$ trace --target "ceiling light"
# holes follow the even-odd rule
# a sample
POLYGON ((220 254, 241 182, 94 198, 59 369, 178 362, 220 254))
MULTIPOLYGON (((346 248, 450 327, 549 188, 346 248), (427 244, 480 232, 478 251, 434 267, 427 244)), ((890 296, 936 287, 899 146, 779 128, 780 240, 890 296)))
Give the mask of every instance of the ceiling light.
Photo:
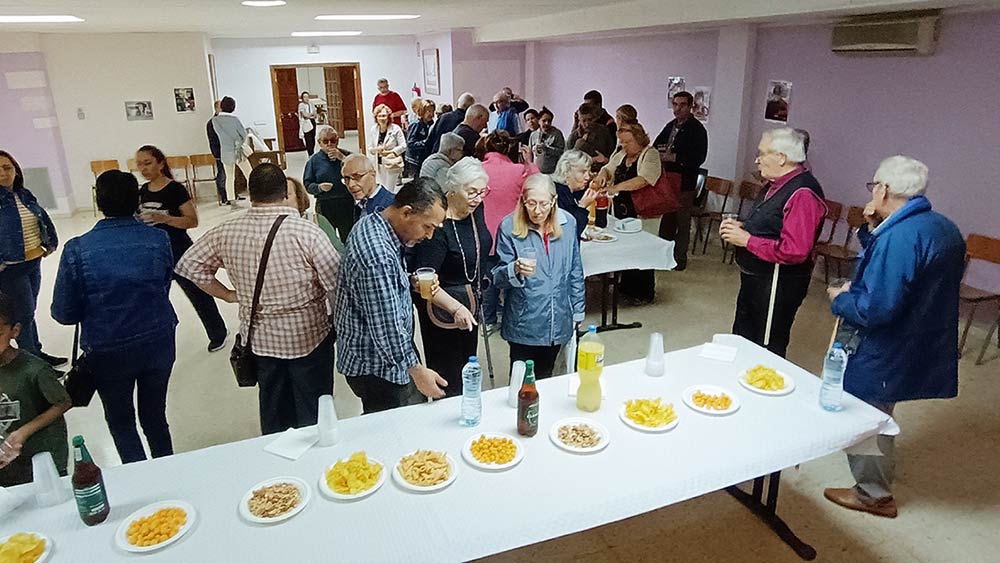
POLYGON ((76 23, 86 21, 75 16, 65 15, 0 15, 0 23, 76 23))
POLYGON ((253 7, 274 7, 283 6, 288 3, 284 0, 245 0, 240 3, 244 6, 253 7))
POLYGON ((360 31, 299 31, 297 32, 292 32, 291 36, 296 37, 327 37, 350 36, 357 36, 363 33, 360 31))
POLYGON ((331 21, 371 21, 394 20, 407 20, 419 18, 419 15, 405 14, 387 14, 385 15, 320 15, 315 17, 316 20, 331 21))

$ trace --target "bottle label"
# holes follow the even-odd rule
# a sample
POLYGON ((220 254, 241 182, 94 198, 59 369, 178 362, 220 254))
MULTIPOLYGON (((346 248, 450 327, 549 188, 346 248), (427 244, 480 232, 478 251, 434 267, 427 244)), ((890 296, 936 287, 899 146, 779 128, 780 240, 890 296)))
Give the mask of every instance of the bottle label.
POLYGON ((87 517, 99 514, 105 509, 107 504, 106 497, 106 492, 102 480, 92 486, 80 489, 74 489, 74 496, 81 516, 87 517))
POLYGON ((525 418, 529 425, 534 426, 538 426, 539 405, 538 401, 528 405, 525 412, 525 418))

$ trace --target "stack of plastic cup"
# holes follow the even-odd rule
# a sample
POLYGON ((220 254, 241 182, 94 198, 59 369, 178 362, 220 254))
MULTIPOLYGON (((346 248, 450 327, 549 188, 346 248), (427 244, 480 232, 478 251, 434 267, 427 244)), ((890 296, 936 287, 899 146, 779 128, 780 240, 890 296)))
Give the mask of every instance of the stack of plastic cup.
POLYGON ((32 456, 33 482, 36 503, 40 507, 46 507, 61 504, 70 498, 69 489, 61 479, 50 452, 45 451, 32 456))
POLYGON ((332 395, 321 395, 318 401, 318 423, 317 427, 318 437, 318 445, 321 447, 326 447, 334 445, 338 440, 338 420, 332 395))
POLYGON ((518 360, 513 362, 508 392, 508 405, 513 408, 517 408, 518 400, 518 394, 522 384, 526 370, 525 362, 518 360))
POLYGON ((655 332, 650 335, 650 342, 645 365, 645 371, 648 376, 657 377, 664 375, 664 355, 663 334, 655 332))

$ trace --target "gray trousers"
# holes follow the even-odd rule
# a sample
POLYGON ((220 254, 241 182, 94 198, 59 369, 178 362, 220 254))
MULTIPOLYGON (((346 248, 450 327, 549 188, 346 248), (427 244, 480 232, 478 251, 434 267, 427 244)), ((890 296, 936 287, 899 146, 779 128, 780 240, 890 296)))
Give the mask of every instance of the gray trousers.
MULTIPOLYGON (((894 436, 879 435, 876 442, 882 455, 856 455, 848 454, 848 463, 856 482, 855 488, 861 501, 867 504, 873 504, 892 497, 891 485, 894 479, 895 468, 894 449, 894 436)), ((883 403, 871 402, 872 406, 891 416, 896 403, 883 403)))

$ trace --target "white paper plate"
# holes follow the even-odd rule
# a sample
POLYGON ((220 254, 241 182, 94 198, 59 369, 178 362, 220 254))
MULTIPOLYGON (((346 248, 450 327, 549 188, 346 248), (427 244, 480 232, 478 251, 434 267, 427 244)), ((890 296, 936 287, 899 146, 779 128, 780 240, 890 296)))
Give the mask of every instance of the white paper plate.
POLYGON ((610 441, 610 434, 607 428, 595 421, 591 419, 579 417, 570 417, 556 422, 550 429, 549 436, 551 441, 558 447, 566 451, 574 453, 594 453, 602 450, 607 447, 610 441), (585 424, 596 430, 600 434, 601 438, 597 445, 587 448, 578 448, 570 446, 562 442, 559 438, 559 429, 568 425, 578 425, 585 424))
POLYGON ((638 229, 634 230, 626 230, 621 227, 622 223, 618 222, 613 229, 615 232, 623 234, 634 234, 642 231, 642 227, 640 222, 638 229))
POLYGON ((500 471, 508 469, 520 463, 524 456, 524 449, 519 440, 509 434, 490 432, 483 432, 470 437, 462 448, 462 456, 464 460, 475 468, 487 471, 500 471), (516 448, 515 456, 510 462, 503 464, 491 464, 483 463, 476 459, 471 450, 472 443, 483 435, 489 438, 504 438, 512 440, 516 448))
POLYGON ((260 482, 247 491, 240 501, 239 508, 240 515, 249 522, 257 524, 272 524, 284 521, 294 516, 303 510, 310 500, 311 494, 311 489, 305 482, 298 478, 294 477, 277 477, 260 482), (280 515, 270 518, 259 517, 252 514, 249 509, 248 503, 252 496, 254 491, 267 486, 274 485, 281 483, 286 483, 295 486, 299 491, 300 498, 298 504, 292 509, 280 515))
POLYGON ((590 242, 601 243, 611 243, 617 241, 618 237, 609 233, 605 232, 595 233, 590 234, 590 242), (594 237, 598 235, 608 237, 605 241, 594 237))
MULTIPOLYGON (((392 470, 394 481, 402 487, 408 490, 416 492, 434 492, 445 488, 454 482, 457 477, 458 465, 450 455, 446 454, 446 459, 450 467, 450 473, 448 479, 440 483, 429 486, 418 486, 410 483, 404 479, 398 468, 399 466, 399 461, 398 459, 392 470)), ((404 457, 415 454, 416 450, 407 454, 404 457)))
MULTIPOLYGON (((355 494, 349 494, 339 493, 331 489, 328 484, 326 478, 327 472, 333 468, 335 464, 331 464, 325 467, 323 472, 319 478, 319 490, 328 498, 339 500, 357 500, 369 496, 378 490, 386 481, 389 470, 383 462, 371 457, 367 457, 367 462, 381 465, 382 470, 375 484, 370 488, 355 494)), ((349 458, 340 461, 348 461, 349 458)))
MULTIPOLYGON (((645 426, 638 423, 629 418, 626 414, 626 405, 623 401, 619 414, 620 419, 628 426, 634 429, 645 432, 657 433, 666 432, 676 427, 679 422, 679 416, 675 410, 675 419, 666 425, 655 427, 645 426)), ((661 403, 665 402, 661 397, 661 403)))
MULTIPOLYGON (((42 563, 49 559, 54 548, 54 545, 51 539, 43 534, 37 532, 27 531, 28 532, 21 532, 33 535, 45 541, 45 548, 35 563, 42 563)), ((0 538, 0 544, 5 544, 15 533, 7 536, 0 538)))
POLYGON ((783 389, 775 391, 760 389, 746 382, 747 370, 743 370, 739 375, 738 380, 742 386, 751 391, 762 395, 773 396, 782 396, 790 394, 795 388, 795 381, 785 373, 775 370, 785 381, 785 386, 783 389))
POLYGON ((197 513, 194 507, 188 502, 177 500, 155 502, 134 512, 122 521, 115 534, 115 543, 121 549, 129 552, 142 553, 159 550, 168 546, 183 537, 195 524, 197 517, 197 513), (180 508, 186 512, 187 518, 185 523, 174 536, 156 545, 143 547, 133 545, 127 540, 126 533, 131 523, 137 519, 150 516, 162 508, 180 508))
POLYGON ((684 390, 682 396, 683 401, 687 406, 696 411, 704 414, 716 416, 725 416, 736 412, 740 408, 741 403, 738 397, 730 390, 722 387, 711 385, 693 385, 684 390), (723 393, 730 397, 732 401, 729 409, 721 411, 696 406, 693 402, 692 397, 698 390, 706 394, 717 395, 723 393))

